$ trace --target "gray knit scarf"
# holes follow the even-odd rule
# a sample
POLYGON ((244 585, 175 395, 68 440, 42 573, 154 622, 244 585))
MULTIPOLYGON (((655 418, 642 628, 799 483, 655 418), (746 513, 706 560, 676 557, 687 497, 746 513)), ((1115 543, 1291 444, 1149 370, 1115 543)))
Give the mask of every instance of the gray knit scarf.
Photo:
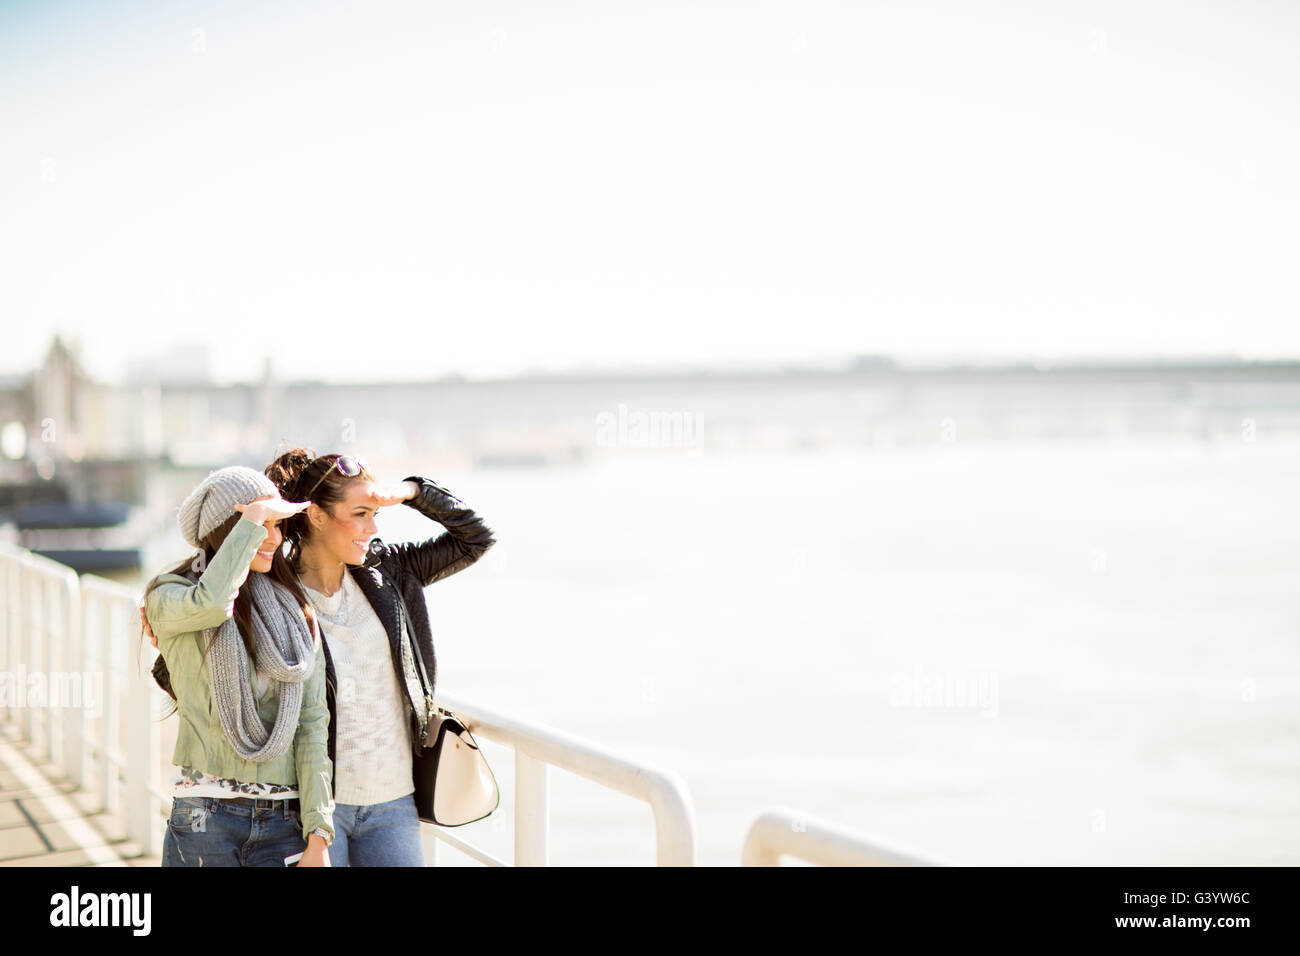
POLYGON ((217 628, 209 653, 209 675, 215 704, 225 735, 236 752, 244 759, 264 763, 286 754, 297 730, 304 682, 314 670, 319 633, 315 628, 309 629, 302 610, 288 590, 262 573, 250 572, 243 587, 250 588, 252 635, 259 671, 278 683, 278 714, 269 735, 259 715, 250 680, 250 660, 233 615, 217 628))

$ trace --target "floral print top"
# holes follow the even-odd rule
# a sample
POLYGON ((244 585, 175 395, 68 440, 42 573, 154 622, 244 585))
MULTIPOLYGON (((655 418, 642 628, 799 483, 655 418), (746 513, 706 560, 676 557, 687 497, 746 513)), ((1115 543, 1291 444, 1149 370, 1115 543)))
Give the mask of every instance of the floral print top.
POLYGON ((281 799, 299 798, 299 793, 295 786, 261 783, 252 783, 219 777, 188 767, 173 766, 171 793, 172 797, 191 797, 281 799))

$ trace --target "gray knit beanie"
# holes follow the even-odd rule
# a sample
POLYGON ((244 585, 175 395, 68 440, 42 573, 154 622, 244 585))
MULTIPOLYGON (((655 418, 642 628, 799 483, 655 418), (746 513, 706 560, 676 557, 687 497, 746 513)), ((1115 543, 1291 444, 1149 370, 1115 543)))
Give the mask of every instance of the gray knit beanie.
POLYGON ((201 548, 203 539, 235 513, 234 504, 247 504, 256 499, 269 495, 279 497, 278 489, 270 479, 260 472, 246 466, 230 466, 213 472, 194 489, 181 505, 178 512, 178 520, 183 537, 192 547, 201 548))

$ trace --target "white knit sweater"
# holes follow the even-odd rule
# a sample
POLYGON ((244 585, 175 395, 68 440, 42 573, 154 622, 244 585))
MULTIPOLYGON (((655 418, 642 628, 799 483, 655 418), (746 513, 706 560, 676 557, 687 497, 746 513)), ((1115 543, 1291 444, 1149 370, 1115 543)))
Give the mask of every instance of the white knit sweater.
POLYGON ((334 771, 334 799, 337 804, 368 805, 390 801, 413 792, 411 734, 405 698, 394 669, 386 630, 351 574, 344 571, 342 587, 330 597, 307 587, 308 597, 316 608, 336 674, 336 733, 334 771))

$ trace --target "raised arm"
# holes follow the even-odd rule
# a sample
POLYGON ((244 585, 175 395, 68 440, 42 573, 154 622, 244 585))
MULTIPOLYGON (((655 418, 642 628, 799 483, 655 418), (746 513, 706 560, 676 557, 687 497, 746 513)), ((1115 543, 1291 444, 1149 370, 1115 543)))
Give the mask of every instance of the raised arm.
POLYGON ((418 577, 425 586, 460 571, 474 563, 495 543, 494 534, 477 514, 447 490, 427 479, 412 475, 405 480, 418 486, 418 492, 403 503, 442 525, 446 530, 439 535, 422 542, 402 543, 388 546, 389 553, 407 572, 418 577))
POLYGON ((246 579, 258 550, 269 534, 268 526, 305 509, 308 502, 290 503, 271 495, 246 504, 238 503, 233 506, 241 515, 216 551, 196 584, 178 575, 165 575, 148 591, 145 610, 149 626, 160 640, 181 634, 218 626, 232 615, 237 591, 246 579))
POLYGON ((219 626, 233 613, 234 601, 239 588, 247 578, 252 560, 268 533, 265 527, 246 518, 240 519, 229 533, 196 583, 189 583, 178 576, 167 576, 149 591, 146 600, 146 613, 149 625, 160 642, 181 634, 219 626))

